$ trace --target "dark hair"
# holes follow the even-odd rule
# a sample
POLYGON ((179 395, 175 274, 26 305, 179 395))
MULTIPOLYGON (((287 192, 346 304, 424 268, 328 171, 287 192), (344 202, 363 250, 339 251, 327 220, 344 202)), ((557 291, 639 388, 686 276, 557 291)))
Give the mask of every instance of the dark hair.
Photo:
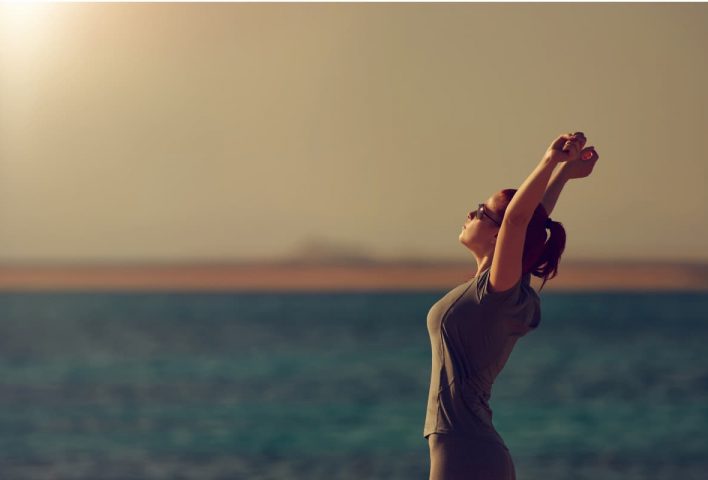
MULTIPOLYGON (((522 259, 522 275, 529 273, 544 280, 539 290, 541 291, 547 280, 553 278, 557 275, 559 260, 564 250, 566 241, 566 234, 562 223, 554 221, 550 222, 550 237, 547 238, 546 229, 546 222, 549 217, 543 205, 539 203, 532 216, 527 228, 522 259)), ((502 211, 495 212, 502 218, 517 189, 503 189, 494 196, 503 207, 502 211)))

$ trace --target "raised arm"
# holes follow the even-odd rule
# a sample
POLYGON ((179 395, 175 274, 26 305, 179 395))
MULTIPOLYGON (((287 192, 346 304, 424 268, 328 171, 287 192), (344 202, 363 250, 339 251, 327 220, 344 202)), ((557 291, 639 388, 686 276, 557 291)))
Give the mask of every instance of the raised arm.
POLYGON ((543 197, 542 203, 548 215, 550 216, 566 183, 572 179, 577 179, 587 177, 593 170, 599 156, 592 146, 587 148, 583 148, 585 144, 586 140, 583 136, 580 140, 580 148, 582 148, 579 159, 563 162, 559 168, 554 171, 552 175, 543 197))
POLYGON ((580 135, 576 136, 565 134, 553 141, 536 167, 515 193, 505 212, 497 239, 489 277, 489 285, 493 291, 499 292, 507 290, 514 286, 521 279, 522 259, 527 226, 536 208, 543 199, 550 178, 556 166, 561 163, 578 158, 580 153, 579 139, 580 135))
POLYGON ((559 168, 554 171, 545 192, 541 203, 549 216, 550 216, 557 202, 561 192, 569 179, 567 171, 563 169, 563 164, 559 168))
POLYGON ((600 157, 595 150, 595 147, 582 148, 585 146, 585 138, 580 138, 580 158, 563 162, 557 170, 553 172, 553 175, 541 202, 549 217, 555 207, 561 192, 566 183, 570 180, 580 178, 584 178, 591 174, 595 165, 600 157))

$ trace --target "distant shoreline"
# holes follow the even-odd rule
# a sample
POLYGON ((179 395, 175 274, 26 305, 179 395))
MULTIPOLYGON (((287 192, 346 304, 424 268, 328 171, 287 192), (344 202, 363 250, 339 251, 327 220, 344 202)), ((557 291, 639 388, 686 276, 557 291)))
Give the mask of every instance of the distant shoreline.
MULTIPOLYGON (((63 290, 102 291, 363 291, 445 290, 471 279, 475 273, 475 262, 441 261, 364 262, 337 260, 320 262, 285 261, 224 263, 104 264, 63 265, 59 264, 0 264, 0 291, 52 291, 63 290)), ((548 281, 542 291, 708 291, 708 263, 613 261, 608 262, 586 261, 568 261, 560 265, 558 276, 548 281)), ((532 284, 537 290, 543 282, 532 276, 532 284)))

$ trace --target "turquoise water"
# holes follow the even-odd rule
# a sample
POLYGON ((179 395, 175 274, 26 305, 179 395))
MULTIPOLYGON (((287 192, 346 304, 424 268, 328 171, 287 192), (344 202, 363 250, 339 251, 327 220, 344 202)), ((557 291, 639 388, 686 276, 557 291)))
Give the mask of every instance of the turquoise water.
MULTIPOLYGON (((0 294, 0 470, 2 478, 161 479, 187 478, 204 479, 427 479, 429 464, 427 443, 422 434, 430 373, 430 354, 425 315, 445 291, 419 293, 238 294, 10 293, 0 294)), ((693 293, 597 293, 542 293, 543 319, 538 330, 521 339, 495 384, 491 401, 495 425, 512 452, 519 479, 605 479, 704 478, 708 467, 708 295, 693 293)))

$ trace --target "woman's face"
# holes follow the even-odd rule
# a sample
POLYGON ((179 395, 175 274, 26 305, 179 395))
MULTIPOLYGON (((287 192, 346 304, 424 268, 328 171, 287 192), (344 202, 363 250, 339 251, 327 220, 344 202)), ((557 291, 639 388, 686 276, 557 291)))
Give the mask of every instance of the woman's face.
POLYGON ((499 225, 501 218, 495 211, 496 204, 494 198, 491 197, 484 202, 483 207, 486 214, 482 213, 481 218, 476 218, 476 208, 469 213, 463 224, 459 239, 462 244, 471 249, 483 254, 486 249, 494 245, 495 239, 500 227, 499 225))

